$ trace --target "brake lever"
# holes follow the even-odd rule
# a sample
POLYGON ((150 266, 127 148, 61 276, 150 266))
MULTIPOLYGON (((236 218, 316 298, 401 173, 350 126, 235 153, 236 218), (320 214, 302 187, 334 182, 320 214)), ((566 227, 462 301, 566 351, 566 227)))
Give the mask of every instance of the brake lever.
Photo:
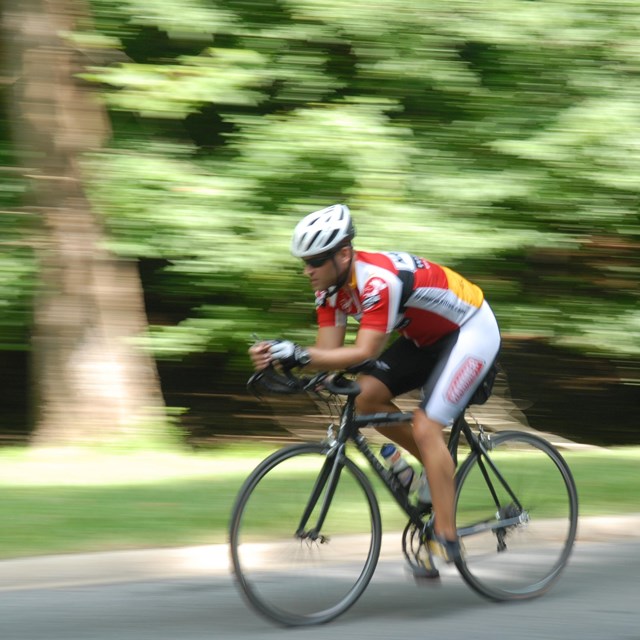
POLYGON ((258 383, 264 376, 264 370, 261 370, 254 373, 248 380, 246 385, 247 389, 252 395, 258 399, 262 399, 263 396, 257 391, 258 383))
POLYGON ((304 391, 318 393, 318 387, 330 376, 329 372, 321 372, 313 376, 301 378, 300 380, 303 386, 304 391))

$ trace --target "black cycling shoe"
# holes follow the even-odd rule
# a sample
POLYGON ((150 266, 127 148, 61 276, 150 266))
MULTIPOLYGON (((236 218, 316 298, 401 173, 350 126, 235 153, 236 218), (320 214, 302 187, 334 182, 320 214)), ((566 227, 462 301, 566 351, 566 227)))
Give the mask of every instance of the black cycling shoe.
POLYGON ((441 557, 448 563, 453 563, 461 559, 461 548, 459 540, 448 540, 434 533, 430 545, 431 551, 435 554, 441 557))

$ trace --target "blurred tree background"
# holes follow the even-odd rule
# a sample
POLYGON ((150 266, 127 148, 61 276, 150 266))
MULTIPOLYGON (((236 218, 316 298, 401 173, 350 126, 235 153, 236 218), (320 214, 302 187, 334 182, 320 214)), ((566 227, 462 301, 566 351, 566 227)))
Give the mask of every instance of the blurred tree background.
MULTIPOLYGON (((348 202, 356 219, 358 248, 408 250, 455 268, 482 286, 498 316, 505 337, 503 360, 514 395, 526 404, 531 425, 587 442, 640 443, 633 412, 638 400, 640 341, 639 273, 640 75, 640 4, 626 0, 497 0, 487 3, 465 0, 351 2, 340 0, 91 0, 91 17, 76 0, 49 1, 50 10, 76 15, 74 30, 52 28, 77 61, 76 83, 98 90, 111 124, 110 139, 82 153, 83 188, 104 230, 97 247, 123 264, 138 264, 149 324, 129 344, 154 357, 167 406, 186 409, 179 422, 187 440, 233 431, 260 432, 260 420, 239 418, 251 410, 241 389, 249 372, 246 350, 252 332, 309 341, 315 332, 312 299, 299 264, 287 253, 291 231, 299 216, 334 202, 348 202)), ((41 213, 26 205, 34 163, 11 130, 11 94, 22 72, 3 69, 0 87, 0 367, 3 435, 18 440, 41 428, 30 380, 44 375, 33 355, 38 302, 44 271, 37 252, 43 237, 41 213)), ((5 31, 0 45, 7 58, 11 45, 5 31)), ((4 0, 6 15, 19 0, 4 0)))

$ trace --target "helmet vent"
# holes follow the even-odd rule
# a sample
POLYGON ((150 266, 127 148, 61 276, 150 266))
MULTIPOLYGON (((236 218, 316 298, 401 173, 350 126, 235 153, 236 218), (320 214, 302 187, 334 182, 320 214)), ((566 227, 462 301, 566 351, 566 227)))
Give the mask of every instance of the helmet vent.
POLYGON ((333 252, 354 238, 355 232, 348 207, 341 204, 336 204, 321 210, 312 212, 299 222, 294 231, 291 246, 291 251, 294 256, 304 258, 329 252, 333 252))

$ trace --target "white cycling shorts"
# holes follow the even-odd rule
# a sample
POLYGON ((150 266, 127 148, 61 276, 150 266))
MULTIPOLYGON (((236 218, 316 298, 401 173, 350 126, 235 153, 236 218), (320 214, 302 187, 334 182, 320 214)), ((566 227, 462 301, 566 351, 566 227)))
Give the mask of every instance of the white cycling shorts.
POLYGON ((474 392, 484 378, 497 356, 500 346, 500 332, 495 316, 486 300, 477 312, 459 329, 457 339, 449 351, 443 355, 443 359, 436 368, 439 373, 428 380, 423 389, 424 399, 420 406, 431 419, 445 425, 450 425, 466 407, 474 392))

